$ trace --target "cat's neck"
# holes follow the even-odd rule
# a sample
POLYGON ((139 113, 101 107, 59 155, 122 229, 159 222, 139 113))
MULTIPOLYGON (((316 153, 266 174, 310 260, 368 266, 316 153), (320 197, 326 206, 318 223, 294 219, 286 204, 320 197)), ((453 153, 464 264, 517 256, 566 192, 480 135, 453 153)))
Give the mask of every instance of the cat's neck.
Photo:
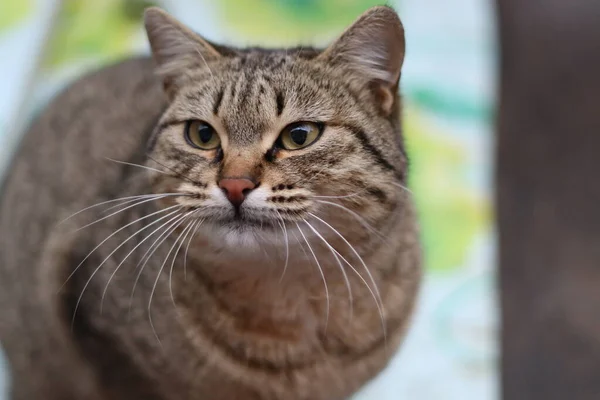
POLYGON ((382 308, 381 297, 383 269, 368 269, 370 265, 391 267, 397 257, 387 242, 379 240, 367 250, 359 247, 350 249, 345 243, 331 240, 332 248, 320 245, 315 241, 310 249, 292 245, 287 251, 266 248, 262 251, 223 253, 219 251, 210 251, 210 243, 199 243, 197 250, 190 250, 188 269, 188 278, 181 289, 188 294, 188 300, 198 303, 198 292, 202 292, 204 300, 219 308, 221 313, 243 325, 263 324, 271 333, 294 325, 297 331, 308 329, 315 335, 322 331, 334 329, 336 319, 341 330, 351 317, 360 320, 360 312, 378 318, 382 308))

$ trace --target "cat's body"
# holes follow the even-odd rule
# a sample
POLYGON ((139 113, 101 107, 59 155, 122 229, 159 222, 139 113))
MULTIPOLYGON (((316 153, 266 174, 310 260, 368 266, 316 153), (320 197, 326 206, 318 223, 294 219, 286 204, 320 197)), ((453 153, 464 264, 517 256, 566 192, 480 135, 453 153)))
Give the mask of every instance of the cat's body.
MULTIPOLYGON (((344 399, 385 367, 405 333, 419 283, 420 254, 410 194, 403 188, 406 166, 398 124, 399 100, 379 88, 361 94, 364 83, 347 79, 348 71, 317 60, 329 51, 241 51, 212 47, 198 39, 202 60, 194 71, 182 45, 161 47, 162 35, 174 22, 160 12, 148 13, 147 26, 167 95, 150 59, 130 60, 85 77, 59 96, 30 128, 4 187, 0 212, 0 337, 13 371, 14 399, 324 399, 344 399), (192 112, 195 119, 209 120, 220 138, 217 147, 190 151, 179 133, 192 112), (290 135, 277 149, 271 148, 281 128, 295 121, 317 121, 324 126, 311 147, 291 150, 283 146, 298 137, 290 135), (93 204, 129 196, 157 193, 189 193, 185 196, 136 198, 113 209, 117 201, 86 210, 61 223, 63 219, 93 204), (369 126, 392 133, 375 137, 364 132, 369 126), (233 196, 238 184, 253 184, 239 193, 243 205, 233 196), (145 259, 144 254, 156 242, 158 250, 145 259), (218 196, 232 209, 213 204, 218 196), (148 165, 151 170, 124 163, 148 165), (190 81, 201 85, 190 90, 190 81)), ((376 18, 398 20, 390 9, 375 9, 376 18)), ((218 138, 209 132, 200 146, 218 138)), ((177 25, 171 35, 190 33, 177 25)))

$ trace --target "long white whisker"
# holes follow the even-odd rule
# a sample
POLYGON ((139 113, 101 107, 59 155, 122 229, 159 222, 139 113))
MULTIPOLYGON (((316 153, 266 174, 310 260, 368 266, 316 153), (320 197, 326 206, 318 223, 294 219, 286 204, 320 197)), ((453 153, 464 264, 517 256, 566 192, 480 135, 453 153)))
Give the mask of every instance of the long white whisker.
POLYGON ((205 58, 200 50, 201 49, 196 48, 196 51, 203 61, 211 76, 211 78, 214 82, 214 78, 215 79, 211 69, 210 68, 205 58))
POLYGON ((393 185, 397 187, 402 189, 410 194, 413 194, 413 192, 407 187, 403 185, 396 182, 391 182, 392 184, 393 185))
MULTIPOLYGON (((110 276, 101 297, 101 304, 100 309, 102 314, 103 306, 103 301, 107 291, 109 285, 112 279, 117 272, 121 266, 129 257, 132 253, 151 237, 159 230, 166 225, 170 223, 174 219, 170 219, 161 225, 148 235, 141 240, 123 259, 118 265, 110 276)), ((174 211, 154 221, 148 225, 148 227, 180 211, 179 209, 174 211)))
POLYGON ((381 239, 386 240, 382 235, 365 220, 360 215, 344 206, 333 202, 321 200, 314 200, 318 203, 330 205, 341 209, 352 215, 366 228, 372 233, 376 235, 381 239))
POLYGON ((202 219, 197 221, 195 227, 193 228, 193 232, 190 236, 189 240, 186 246, 184 254, 184 280, 188 279, 187 278, 187 257, 189 248, 194 236, 195 236, 197 232, 199 227, 201 226, 205 219, 202 219))
POLYGON ((126 210, 140 205, 148 202, 155 201, 162 198, 167 197, 169 197, 166 195, 161 195, 156 197, 140 201, 134 204, 112 213, 95 221, 85 225, 75 230, 74 232, 78 232, 79 231, 95 224, 113 216, 126 210))
MULTIPOLYGON (((153 296, 155 292, 157 285, 163 270, 169 258, 169 257, 176 245, 178 240, 182 233, 180 235, 174 242, 167 254, 160 268, 156 278, 153 285, 150 295, 147 307, 147 311, 150 325, 157 340, 162 348, 162 344, 154 326, 151 313, 151 307, 153 296)), ((187 213, 182 220, 177 223, 169 235, 165 236, 167 237, 179 227, 188 217, 192 213, 196 210, 191 210, 193 211, 187 213)))
POLYGON ((104 157, 106 159, 113 162, 125 165, 127 165, 149 170, 163 174, 171 176, 172 175, 165 172, 158 169, 142 165, 134 163, 116 160, 108 157, 104 157))
POLYGON ((304 255, 307 260, 309 257, 303 244, 300 240, 296 235, 292 229, 290 232, 296 241, 299 245, 304 255))
POLYGON ((275 210, 278 216, 280 221, 280 225, 284 234, 285 241, 286 247, 286 257, 284 266, 282 274, 280 278, 280 282, 282 281, 287 270, 288 265, 289 261, 289 240, 286 225, 285 227, 285 222, 282 217, 279 211, 275 210))
POLYGON ((350 282, 347 274, 337 254, 338 253, 328 242, 308 221, 304 220, 303 222, 322 240, 329 249, 336 260, 338 264, 343 275, 348 292, 349 297, 350 313, 350 319, 352 319, 353 313, 353 296, 350 282))
MULTIPOLYGON (((141 199, 131 199, 118 204, 117 204, 105 209, 106 210, 102 210, 102 213, 106 213, 116 208, 135 202, 141 199)), ((185 193, 160 193, 162 194, 147 195, 146 198, 161 196, 189 196, 189 194, 185 193)))
POLYGON ((340 253, 334 249, 333 250, 344 263, 349 266, 354 273, 355 273, 365 286, 369 292, 373 299, 377 308, 382 326, 382 330, 385 342, 387 343, 387 329, 385 320, 383 312, 383 306, 380 301, 378 301, 376 294, 368 283, 364 278, 348 260, 340 253))
POLYGON ((312 213, 307 213, 331 229, 336 235, 342 239, 351 250, 361 263, 365 269, 376 291, 377 296, 379 301, 382 302, 381 297, 375 281, 369 269, 364 261, 360 255, 352 245, 348 241, 344 236, 331 225, 321 218, 312 213))
POLYGON ((314 198, 318 199, 323 198, 337 199, 341 199, 355 197, 359 196, 365 193, 367 191, 360 191, 362 192, 357 192, 352 194, 346 195, 334 196, 330 196, 324 195, 326 196, 314 195, 308 197, 310 198, 314 198))
POLYGON ((74 309, 71 324, 72 328, 75 320, 76 313, 80 304, 81 300, 86 289, 92 280, 95 275, 112 255, 120 248, 128 242, 132 238, 151 226, 147 225, 140 229, 135 232, 122 242, 106 257, 104 259, 94 270, 86 282, 82 289, 75 306, 74 309))
POLYGON ((169 277, 169 290, 172 302, 174 306, 176 306, 173 293, 172 286, 172 278, 175 261, 180 250, 188 235, 192 230, 196 221, 192 221, 184 228, 174 243, 174 247, 181 237, 179 245, 173 256, 170 268, 169 277))
POLYGON ((77 271, 91 255, 95 251, 112 237, 121 231, 134 224, 140 221, 153 216, 167 211, 178 206, 176 205, 155 212, 143 217, 137 219, 131 222, 120 228, 108 236, 88 253, 85 257, 75 268, 69 275, 66 279, 64 283, 60 286, 59 291, 61 290, 77 271))
MULTIPOLYGON (((325 225, 331 229, 336 235, 342 239, 358 259, 363 266, 373 286, 374 294, 378 303, 380 304, 379 308, 381 315, 382 323, 384 331, 384 336, 386 335, 386 331, 385 320, 383 314, 383 302, 378 288, 374 278, 366 264, 360 255, 341 233, 338 232, 335 228, 325 221, 312 213, 309 212, 309 215, 318 220, 325 225)), ((343 257, 341 258, 345 260, 347 264, 349 264, 343 257)), ((342 255, 338 253, 340 256, 342 255)), ((369 287, 369 285, 366 286, 369 287)))
POLYGON ((326 317, 325 330, 327 330, 328 323, 329 317, 329 309, 330 303, 329 292, 323 270, 310 244, 299 225, 296 221, 296 225, 300 233, 304 239, 317 264, 319 271, 323 281, 325 290, 326 298, 326 317))
POLYGON ((146 195, 141 195, 129 196, 105 201, 92 205, 80 210, 73 214, 65 218, 58 223, 59 225, 74 217, 79 214, 96 207, 103 206, 101 205, 122 201, 126 201, 130 199, 134 199, 134 200, 146 198, 150 197, 161 196, 157 194, 144 194, 146 195))
POLYGON ((134 295, 135 290, 140 278, 143 271, 147 263, 154 253, 160 246, 169 236, 177 228, 177 224, 186 218, 190 214, 195 211, 193 210, 185 214, 177 217, 174 221, 170 220, 171 225, 164 229, 164 230, 156 239, 151 245, 146 253, 142 257, 136 266, 136 268, 142 264, 141 267, 136 276, 130 297, 129 312, 130 313, 134 295))

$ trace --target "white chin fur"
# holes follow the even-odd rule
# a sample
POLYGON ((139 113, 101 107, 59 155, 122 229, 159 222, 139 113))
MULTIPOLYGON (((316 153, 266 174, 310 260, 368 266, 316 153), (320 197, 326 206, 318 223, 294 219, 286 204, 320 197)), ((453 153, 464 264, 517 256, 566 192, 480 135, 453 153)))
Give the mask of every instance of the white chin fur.
POLYGON ((240 248, 247 250, 254 251, 260 249, 261 245, 264 244, 255 233, 248 229, 249 230, 237 231, 230 230, 224 233, 223 239, 225 246, 239 249, 240 248))
POLYGON ((226 249, 235 249, 235 252, 244 251, 251 253, 262 251, 266 247, 276 246, 284 244, 281 236, 271 232, 257 228, 251 227, 244 229, 235 229, 223 226, 214 226, 210 227, 206 227, 205 235, 211 242, 213 246, 226 249))

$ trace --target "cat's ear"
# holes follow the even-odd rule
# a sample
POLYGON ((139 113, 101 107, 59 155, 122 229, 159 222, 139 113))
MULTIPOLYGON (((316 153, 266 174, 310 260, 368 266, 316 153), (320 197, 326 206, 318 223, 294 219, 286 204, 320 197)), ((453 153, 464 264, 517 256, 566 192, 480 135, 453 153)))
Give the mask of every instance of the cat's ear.
POLYGON ((405 52, 405 39, 403 26, 397 14, 392 8, 385 6, 378 6, 370 9, 363 14, 331 45, 319 56, 334 65, 342 65, 353 70, 372 83, 377 92, 383 110, 389 113, 393 104, 401 73, 405 52))
POLYGON ((144 15, 144 22, 153 57, 157 65, 157 71, 163 79, 165 90, 171 98, 178 89, 177 84, 192 68, 204 66, 209 62, 221 57, 220 53, 208 42, 164 11, 156 7, 152 7, 145 10, 144 15))

